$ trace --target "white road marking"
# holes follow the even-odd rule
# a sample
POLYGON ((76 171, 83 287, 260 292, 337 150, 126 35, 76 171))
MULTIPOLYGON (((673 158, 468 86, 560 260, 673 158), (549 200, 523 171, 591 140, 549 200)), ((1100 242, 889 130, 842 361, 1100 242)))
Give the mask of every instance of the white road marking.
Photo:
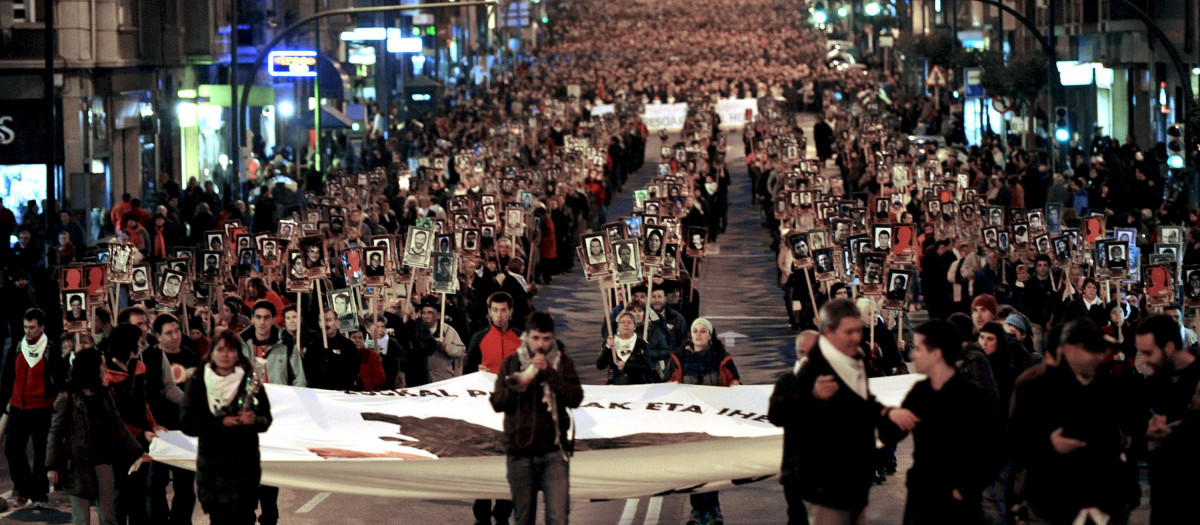
POLYGON ((305 504, 303 506, 296 510, 296 513, 309 513, 332 494, 328 492, 322 492, 317 494, 305 504))
POLYGON ((663 498, 661 497, 652 497, 649 501, 647 512, 644 521, 644 525, 657 525, 660 515, 663 498))
POLYGON ((632 525, 636 514, 640 499, 627 499, 621 516, 618 525, 632 525))

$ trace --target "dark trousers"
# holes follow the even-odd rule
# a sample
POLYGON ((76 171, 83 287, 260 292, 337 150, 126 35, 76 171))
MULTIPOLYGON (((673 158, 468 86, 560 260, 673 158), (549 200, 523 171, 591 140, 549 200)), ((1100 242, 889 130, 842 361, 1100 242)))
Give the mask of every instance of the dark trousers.
POLYGON ((801 494, 800 486, 796 483, 783 483, 784 493, 788 508, 787 512, 788 518, 788 525, 809 525, 807 509, 801 494))
POLYGON ((255 516, 253 508, 220 508, 209 512, 210 522, 213 525, 255 525, 255 516))
POLYGON ((714 491, 705 493, 691 494, 689 498, 693 512, 700 512, 705 513, 720 512, 719 496, 719 492, 714 491))
POLYGON ((979 491, 972 494, 963 494, 965 500, 955 500, 952 495, 953 489, 947 488, 930 489, 926 488, 915 488, 909 485, 903 521, 904 525, 980 525, 984 521, 979 491))
POLYGON ((21 410, 14 407, 9 409, 9 421, 5 446, 5 456, 10 469, 10 473, 14 486, 13 492, 15 496, 27 498, 34 501, 46 502, 48 498, 49 485, 46 473, 45 462, 49 428, 53 409, 49 408, 30 410, 21 410), (32 467, 27 454, 27 445, 32 438, 34 455, 32 467))
POLYGON ((561 452, 557 450, 543 455, 528 457, 507 455, 507 477, 511 490, 517 525, 535 525, 537 513, 537 492, 543 492, 546 507, 545 512, 545 525, 566 525, 569 512, 569 465, 561 452))
POLYGON ((494 507, 492 500, 479 499, 474 501, 473 512, 476 522, 483 524, 488 524, 494 521, 498 523, 507 523, 512 514, 513 508, 513 502, 510 500, 495 500, 494 507))
POLYGON ((149 523, 146 513, 148 505, 146 499, 147 475, 148 469, 144 465, 129 476, 128 471, 129 465, 114 465, 114 476, 116 480, 116 509, 117 521, 121 524, 140 525, 149 523))
POLYGON ((279 512, 277 502, 280 488, 260 485, 259 490, 259 499, 261 510, 258 521, 261 525, 275 525, 279 519, 279 512))
POLYGON ((175 525, 180 524, 190 524, 195 506, 196 498, 194 488, 194 472, 160 463, 152 463, 149 467, 147 487, 147 512, 152 523, 175 525), (166 487, 172 481, 175 494, 169 508, 166 495, 166 487))

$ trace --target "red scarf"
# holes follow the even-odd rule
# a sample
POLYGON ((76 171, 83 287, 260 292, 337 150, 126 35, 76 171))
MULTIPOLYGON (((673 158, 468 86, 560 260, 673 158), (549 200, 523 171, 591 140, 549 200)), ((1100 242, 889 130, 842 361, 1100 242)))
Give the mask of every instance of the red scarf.
POLYGON ((145 248, 144 243, 140 234, 142 228, 140 224, 135 224, 133 228, 127 228, 126 232, 130 240, 139 251, 145 252, 145 248))
POLYGON ((155 256, 163 258, 166 258, 166 248, 163 234, 164 226, 155 225, 156 232, 154 242, 154 247, 153 251, 155 256))

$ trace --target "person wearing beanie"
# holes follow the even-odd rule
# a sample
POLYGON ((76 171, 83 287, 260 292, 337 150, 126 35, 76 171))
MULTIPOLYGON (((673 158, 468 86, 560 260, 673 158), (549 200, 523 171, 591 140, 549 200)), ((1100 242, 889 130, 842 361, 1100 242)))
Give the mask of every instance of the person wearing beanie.
MULTIPOLYGON (((740 376, 731 356, 726 350, 722 342, 715 337, 715 331, 711 322, 703 318, 697 318, 691 325, 689 341, 671 354, 671 359, 667 362, 666 376, 669 382, 686 384, 729 387, 740 385, 740 376)), ((716 524, 723 523, 723 516, 720 507, 718 491, 690 495, 690 501, 692 510, 687 524, 716 524)))
POLYGON ((974 299, 971 304, 971 317, 975 333, 978 333, 983 326, 989 323, 997 320, 999 307, 995 298, 990 294, 981 294, 974 299))

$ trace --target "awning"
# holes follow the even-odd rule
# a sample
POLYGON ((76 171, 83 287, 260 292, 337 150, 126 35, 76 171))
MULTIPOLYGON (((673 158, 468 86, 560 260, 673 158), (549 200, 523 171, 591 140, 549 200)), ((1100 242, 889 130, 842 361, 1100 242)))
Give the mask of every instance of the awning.
MULTIPOLYGON (((232 97, 230 93, 230 86, 222 84, 216 85, 203 84, 197 87, 197 96, 201 98, 207 98, 209 104, 216 105, 227 108, 232 107, 232 97)), ((250 90, 248 107, 260 107, 274 104, 274 87, 269 85, 253 85, 250 90)), ((238 86, 238 93, 240 97, 242 87, 238 86)))

